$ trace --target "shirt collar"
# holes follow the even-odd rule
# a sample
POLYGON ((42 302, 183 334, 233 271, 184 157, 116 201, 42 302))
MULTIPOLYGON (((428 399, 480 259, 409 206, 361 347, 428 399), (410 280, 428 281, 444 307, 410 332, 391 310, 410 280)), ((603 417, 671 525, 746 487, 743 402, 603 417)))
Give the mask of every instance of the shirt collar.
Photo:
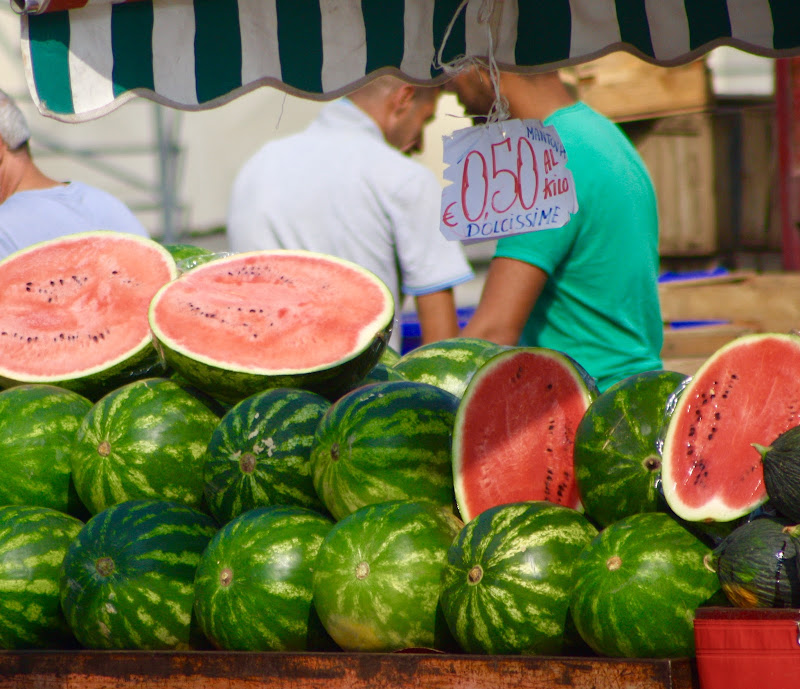
POLYGON ((348 129, 369 133, 383 141, 384 137, 382 132, 376 122, 349 99, 345 97, 332 102, 324 106, 320 112, 315 122, 319 126, 327 128, 348 129))

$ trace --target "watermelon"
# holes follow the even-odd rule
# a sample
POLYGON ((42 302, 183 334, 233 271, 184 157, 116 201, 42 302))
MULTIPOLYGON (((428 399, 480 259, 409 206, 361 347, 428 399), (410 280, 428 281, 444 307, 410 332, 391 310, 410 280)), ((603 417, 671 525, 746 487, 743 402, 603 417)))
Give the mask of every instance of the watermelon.
POLYGON ((160 378, 150 378, 132 382, 113 391, 94 404, 84 418, 77 433, 77 441, 71 457, 71 469, 77 493, 91 513, 95 514, 114 504, 134 499, 157 498, 178 502, 197 508, 202 506, 204 489, 203 470, 206 449, 219 419, 206 405, 171 380, 160 378))
POLYGON ((572 507, 579 506, 573 466, 573 447, 577 426, 597 393, 596 384, 577 363, 566 355, 551 349, 534 347, 519 347, 498 353, 482 366, 471 380, 459 405, 455 421, 452 458, 455 495, 462 519, 469 521, 486 509, 504 503, 543 500, 572 507))
POLYGON ((212 518, 188 506, 161 500, 132 500, 112 506, 91 518, 70 545, 64 558, 59 585, 62 609, 72 631, 83 646, 95 649, 186 649, 198 646, 204 637, 193 621, 194 579, 201 555, 218 529, 212 518))
POLYGON ((25 384, 0 392, 0 467, 3 477, 0 487, 0 504, 32 505, 47 507, 79 517, 87 516, 85 508, 78 497, 71 477, 70 458, 77 444, 77 432, 83 418, 93 404, 85 397, 61 387, 45 384, 25 384))
POLYGON ((358 388, 333 403, 318 425, 311 454, 312 477, 316 491, 332 515, 338 520, 365 505, 392 500, 425 499, 450 509, 455 507, 450 455, 453 426, 459 398, 435 386, 405 380, 373 384, 358 388))
POLYGON ((144 237, 109 231, 97 231, 69 235, 36 244, 16 252, 0 261, 0 386, 9 387, 24 383, 48 383, 71 389, 94 400, 123 383, 139 377, 163 374, 166 369, 153 348, 148 321, 148 305, 158 289, 176 277, 177 267, 169 252, 156 242, 144 237))
POLYGON ((688 376, 678 372, 657 370, 634 374, 614 384, 593 401, 577 427, 574 450, 575 477, 581 502, 588 516, 602 527, 635 513, 659 510, 663 505, 656 486, 660 481, 661 458, 658 447, 667 405, 673 393, 688 380, 688 376))
POLYGON ((439 586, 448 548, 463 524, 450 512, 427 501, 389 501, 363 507, 337 522, 320 544, 313 576, 313 601, 322 623, 332 638, 343 650, 377 652, 397 651, 409 648, 429 648, 453 651, 455 644, 439 606, 439 586))
POLYGON ((382 353, 380 357, 379 362, 391 367, 400 359, 400 353, 389 345, 387 345, 382 353))
POLYGON ((84 525, 80 520, 51 508, 21 505, 0 506, 0 648, 7 649, 35 648, 46 649, 75 646, 75 640, 61 612, 59 592, 59 580, 60 568, 68 548, 84 525))
POLYGON ((394 309, 393 299, 386 285, 372 273, 352 263, 330 256, 303 251, 276 250, 240 253, 196 267, 160 289, 151 303, 149 317, 152 331, 165 360, 189 382, 219 399, 235 403, 266 388, 287 387, 307 389, 334 398, 357 382, 378 362, 391 333, 394 309))
POLYGON ((314 487, 311 475, 311 452, 317 425, 331 404, 327 399, 312 392, 296 389, 277 388, 257 393, 234 405, 223 417, 211 434, 204 465, 204 493, 211 512, 221 525, 248 510, 269 505, 295 505, 325 512, 326 508, 320 500, 314 487))
POLYGON ((582 638, 598 654, 617 657, 669 657, 694 655, 694 637, 693 622, 695 610, 719 592, 719 583, 711 562, 711 549, 665 513, 651 512, 631 515, 608 526, 582 551, 576 562, 570 608, 575 625, 582 638))
POLYGON ((543 501, 533 501, 502 505, 485 510, 463 528, 448 550, 440 591, 440 602, 449 627, 462 649, 469 653, 498 654, 556 654, 562 652, 567 642, 568 607, 572 588, 573 566, 579 554, 597 534, 597 529, 582 515, 573 509, 543 501))
POLYGON ((426 383, 439 387, 461 398, 469 382, 480 367, 494 355, 506 350, 507 346, 497 344, 480 338, 455 337, 422 345, 408 352, 391 366, 409 380, 426 383))
POLYGON ((716 351, 699 369, 677 399, 666 425, 662 453, 662 483, 664 496, 671 509, 681 518, 693 521, 711 520, 724 522, 746 515, 767 500, 761 457, 754 444, 767 446, 783 432, 800 423, 800 401, 794 381, 800 378, 800 337, 793 334, 759 333, 736 338, 716 351))
POLYGON ((187 243, 167 243, 163 246, 171 255, 176 262, 186 259, 208 256, 214 254, 210 249, 187 243))
POLYGON ((299 651, 336 650, 335 646, 322 625, 312 603, 312 580, 314 564, 321 542, 333 525, 333 521, 317 512, 302 507, 274 505, 249 510, 226 524, 214 537, 201 558, 195 577, 195 611, 200 628, 217 649, 251 651, 299 651))

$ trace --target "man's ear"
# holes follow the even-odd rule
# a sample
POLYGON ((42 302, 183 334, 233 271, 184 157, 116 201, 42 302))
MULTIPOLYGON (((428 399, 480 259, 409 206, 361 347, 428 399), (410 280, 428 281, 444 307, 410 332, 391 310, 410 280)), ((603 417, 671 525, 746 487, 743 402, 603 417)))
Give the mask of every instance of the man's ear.
POLYGON ((393 108, 395 114, 400 115, 404 114, 412 107, 416 93, 416 87, 410 84, 404 83, 393 92, 391 100, 393 108))

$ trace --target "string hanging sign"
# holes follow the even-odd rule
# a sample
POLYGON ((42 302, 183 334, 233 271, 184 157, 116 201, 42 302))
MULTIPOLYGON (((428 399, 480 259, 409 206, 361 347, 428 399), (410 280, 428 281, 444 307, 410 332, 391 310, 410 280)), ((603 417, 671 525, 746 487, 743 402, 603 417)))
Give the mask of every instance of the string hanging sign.
POLYGON ((447 239, 468 243, 489 240, 533 231, 563 227, 578 209, 574 183, 568 164, 567 153, 555 128, 535 119, 508 119, 507 104, 501 94, 499 70, 494 55, 494 36, 503 4, 502 0, 483 0, 477 19, 487 27, 489 53, 488 62, 472 56, 460 57, 446 65, 441 63, 442 50, 457 16, 469 1, 464 0, 454 15, 438 53, 437 62, 446 73, 454 74, 463 69, 481 68, 488 73, 495 95, 485 125, 474 125, 444 137, 444 178, 450 183, 442 191, 440 230, 447 239))

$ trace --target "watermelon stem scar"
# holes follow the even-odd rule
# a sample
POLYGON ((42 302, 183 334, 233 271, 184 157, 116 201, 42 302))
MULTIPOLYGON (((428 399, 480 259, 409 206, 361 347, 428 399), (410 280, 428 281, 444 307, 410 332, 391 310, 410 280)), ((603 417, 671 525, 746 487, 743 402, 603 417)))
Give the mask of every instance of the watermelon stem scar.
POLYGON ((255 469, 256 463, 256 458, 253 454, 248 452, 242 455, 239 461, 240 470, 246 474, 252 474, 255 469))
POLYGON ((226 567, 221 571, 220 576, 220 585, 225 588, 229 587, 233 581, 233 572, 230 567, 226 567))
POLYGON ((97 448, 98 453, 103 457, 107 457, 111 452, 111 447, 110 443, 106 440, 102 441, 97 448))
POLYGON ((108 557, 102 557, 97 560, 96 565, 96 569, 98 573, 101 577, 106 577, 110 575, 114 572, 115 568, 115 564, 112 558, 108 557))
POLYGON ((479 583, 483 576, 483 571, 480 565, 476 565, 471 568, 468 574, 468 579, 469 583, 473 585, 479 583))
POLYGON ((619 569, 622 565, 622 559, 618 556, 611 556, 607 561, 606 566, 609 571, 615 571, 619 569))
POLYGON ((355 575, 357 579, 361 580, 365 579, 370 575, 370 569, 369 564, 365 561, 360 561, 356 567, 355 571, 355 575))

